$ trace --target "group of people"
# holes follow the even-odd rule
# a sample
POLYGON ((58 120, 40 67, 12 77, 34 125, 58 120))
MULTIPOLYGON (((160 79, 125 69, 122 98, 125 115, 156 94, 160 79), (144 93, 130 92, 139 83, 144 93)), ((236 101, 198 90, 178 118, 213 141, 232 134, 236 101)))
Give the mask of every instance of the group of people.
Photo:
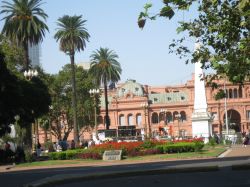
POLYGON ((54 142, 53 145, 53 151, 57 152, 64 151, 68 149, 75 149, 76 147, 75 141, 73 139, 70 143, 70 145, 65 141, 59 140, 58 142, 54 142))

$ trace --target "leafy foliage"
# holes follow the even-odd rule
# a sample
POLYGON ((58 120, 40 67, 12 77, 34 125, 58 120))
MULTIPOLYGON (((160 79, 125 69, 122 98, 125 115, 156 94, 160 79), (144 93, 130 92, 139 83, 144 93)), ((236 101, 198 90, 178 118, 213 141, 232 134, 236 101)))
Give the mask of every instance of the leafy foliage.
POLYGON ((118 56, 113 50, 109 50, 108 48, 102 48, 102 47, 98 50, 94 51, 92 55, 90 56, 91 60, 91 66, 89 71, 93 76, 95 80, 95 82, 99 85, 103 84, 104 85, 105 105, 105 114, 106 112, 105 118, 106 128, 109 129, 110 123, 110 121, 108 111, 108 98, 107 94, 108 90, 107 91, 107 86, 109 82, 115 83, 119 81, 120 79, 120 75, 122 71, 120 64, 117 60, 118 56))
MULTIPOLYGON (((200 60, 203 65, 202 67, 206 69, 211 68, 215 70, 217 75, 226 75, 231 82, 242 84, 245 80, 249 80, 250 58, 250 31, 250 0, 219 0, 221 1, 207 0, 202 1, 194 0, 164 0, 164 5, 159 14, 154 15, 171 19, 178 10, 189 10, 192 5, 197 7, 198 17, 193 20, 185 22, 183 21, 179 23, 180 25, 177 29, 178 34, 184 32, 188 33, 188 38, 184 37, 180 39, 175 39, 171 45, 170 43, 170 51, 174 52, 182 58, 185 57, 191 57, 186 60, 186 63, 194 63, 200 60), (202 45, 199 51, 194 52, 186 46, 184 42, 191 37, 197 38, 202 45)), ((144 7, 144 11, 139 14, 139 19, 151 19, 148 13, 148 6, 144 7)))
POLYGON ((11 0, 13 2, 3 1, 3 5, 0 14, 5 14, 5 17, 3 18, 5 21, 2 31, 11 41, 16 42, 22 46, 25 53, 25 59, 24 61, 26 71, 29 67, 28 46, 29 44, 34 45, 32 44, 37 44, 42 40, 45 35, 45 32, 48 31, 48 26, 43 22, 47 19, 47 14, 40 8, 42 0, 11 0))
MULTIPOLYGON (((71 65, 65 65, 62 71, 59 72, 59 74, 55 75, 51 79, 49 87, 52 97, 52 103, 53 109, 50 110, 49 117, 52 124, 52 131, 53 135, 60 139, 67 140, 69 134, 73 128, 73 111, 71 99, 72 92, 71 79, 71 65), (63 135, 63 137, 60 136, 63 135)), ((94 126, 94 118, 93 109, 94 105, 93 98, 90 97, 89 92, 90 89, 94 88, 93 77, 85 70, 81 67, 76 67, 76 86, 77 90, 76 91, 78 100, 77 101, 77 112, 78 110, 77 116, 78 126, 81 131, 78 136, 84 131, 88 130, 94 126)))

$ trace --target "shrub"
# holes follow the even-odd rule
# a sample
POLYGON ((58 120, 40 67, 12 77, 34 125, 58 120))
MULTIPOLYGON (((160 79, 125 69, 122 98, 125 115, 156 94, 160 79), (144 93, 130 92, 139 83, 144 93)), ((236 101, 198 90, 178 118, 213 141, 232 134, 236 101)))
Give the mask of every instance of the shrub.
POLYGON ((50 160, 58 160, 58 152, 52 152, 48 154, 50 160))
POLYGON ((25 155, 25 160, 26 162, 30 162, 34 161, 34 158, 31 150, 29 149, 25 149, 24 153, 25 155))

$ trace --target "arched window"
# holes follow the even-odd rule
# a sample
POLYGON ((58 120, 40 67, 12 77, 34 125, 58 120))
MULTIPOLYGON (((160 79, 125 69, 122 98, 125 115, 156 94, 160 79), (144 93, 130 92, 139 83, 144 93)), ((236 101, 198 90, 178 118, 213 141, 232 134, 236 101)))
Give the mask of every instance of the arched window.
POLYGON ((166 119, 167 123, 173 122, 173 117, 171 112, 167 112, 166 115, 166 119))
POLYGON ((165 114, 162 112, 160 112, 159 115, 159 121, 165 121, 165 114))
POLYGON ((122 113, 119 117, 119 125, 121 126, 125 126, 126 125, 125 122, 125 117, 122 113))
POLYGON ((103 120, 102 116, 98 116, 97 119, 97 123, 99 124, 103 124, 103 120))
POLYGON ((174 110, 173 115, 174 120, 178 120, 177 115, 179 114, 176 110, 175 112, 174 110))
POLYGON ((136 123, 140 128, 142 125, 142 118, 141 114, 137 114, 136 117, 136 123))
POLYGON ((129 125, 134 125, 133 122, 133 115, 131 114, 129 114, 127 118, 128 124, 129 125))
POLYGON ((239 98, 242 98, 242 87, 240 85, 239 90, 239 98))
POLYGON ((229 98, 233 98, 233 93, 232 89, 229 89, 229 98))
POLYGON ((152 123, 154 124, 159 122, 158 119, 158 114, 154 112, 152 115, 152 123))
POLYGON ((180 112, 181 116, 181 121, 183 122, 187 120, 186 114, 185 111, 182 111, 180 112))
POLYGON ((238 98, 238 92, 236 88, 234 88, 233 93, 234 91, 233 96, 233 98, 238 98))

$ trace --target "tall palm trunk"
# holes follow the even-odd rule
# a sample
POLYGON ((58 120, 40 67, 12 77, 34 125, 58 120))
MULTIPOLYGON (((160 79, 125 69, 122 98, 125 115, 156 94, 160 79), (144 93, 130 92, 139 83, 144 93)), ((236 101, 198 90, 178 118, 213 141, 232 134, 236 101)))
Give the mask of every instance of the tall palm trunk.
POLYGON ((104 83, 104 87, 105 101, 105 116, 106 128, 108 131, 110 124, 109 114, 108 107, 108 101, 107 86, 107 82, 105 79, 104 83))
POLYGON ((74 136, 74 140, 77 146, 78 144, 79 146, 79 140, 78 136, 79 136, 78 130, 77 117, 77 105, 76 92, 76 88, 75 73, 75 69, 74 56, 74 52, 70 54, 71 67, 72 75, 72 99, 73 115, 73 120, 74 136))
POLYGON ((25 40, 22 44, 22 45, 24 52, 24 70, 28 71, 29 67, 29 62, 30 62, 29 58, 28 49, 28 42, 26 41, 25 40))

